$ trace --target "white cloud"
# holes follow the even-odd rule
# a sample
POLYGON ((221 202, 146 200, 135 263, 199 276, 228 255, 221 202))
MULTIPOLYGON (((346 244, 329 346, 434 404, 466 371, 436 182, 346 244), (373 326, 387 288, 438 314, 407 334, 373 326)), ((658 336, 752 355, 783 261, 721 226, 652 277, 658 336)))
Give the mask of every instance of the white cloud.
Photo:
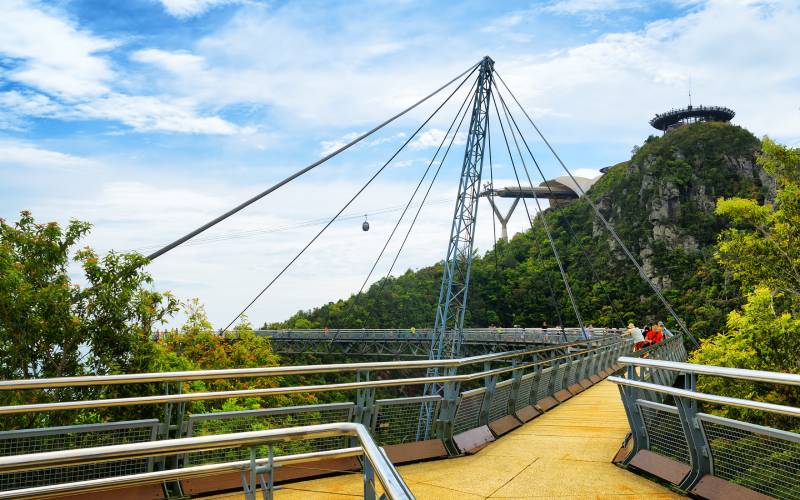
POLYGON ((335 140, 323 141, 320 142, 321 154, 324 156, 330 154, 344 146, 361 135, 362 135, 362 132, 352 132, 345 135, 335 140))
POLYGON ((512 28, 520 24, 524 19, 523 13, 514 13, 512 14, 506 15, 493 19, 488 26, 481 28, 482 32, 490 33, 503 32, 512 28))
MULTIPOLYGON (((333 140, 320 141, 320 151, 323 156, 332 153, 363 134, 363 132, 351 132, 333 140)), ((408 135, 404 132, 400 132, 384 137, 379 136, 373 139, 365 139, 351 148, 369 147, 373 147, 388 143, 397 142, 399 146, 408 135)))
POLYGON ((690 77, 696 104, 729 106, 738 113, 735 121, 751 129, 758 135, 767 133, 786 138, 800 136, 800 115, 790 103, 800 103, 800 41, 793 33, 793 26, 800 24, 800 7, 788 2, 770 4, 741 2, 711 1, 702 8, 679 18, 654 22, 641 31, 605 34, 592 43, 538 55, 518 55, 497 65, 502 75, 528 108, 541 107, 555 110, 562 114, 549 119, 544 131, 560 141, 573 143, 586 140, 640 143, 643 135, 654 132, 646 123, 655 113, 686 103, 690 77))
POLYGON ((5 109, 0 115, 1 120, 5 114, 9 127, 15 123, 19 123, 27 117, 40 117, 67 120, 86 120, 95 119, 121 122, 138 132, 161 132, 220 135, 251 134, 256 131, 251 127, 241 127, 216 116, 205 116, 198 114, 195 103, 187 99, 172 99, 156 96, 134 96, 116 93, 111 93, 88 100, 73 101, 68 103, 59 103, 42 94, 27 92, 10 91, 0 94, 0 103, 5 109))
MULTIPOLYGON (((19 129, 27 117, 44 117, 71 120, 97 119, 118 121, 140 132, 162 131, 183 133, 228 135, 254 132, 251 128, 237 126, 218 116, 202 116, 195 101, 185 98, 162 97, 150 95, 130 95, 112 90, 112 82, 120 76, 112 70, 110 60, 97 54, 115 47, 118 42, 94 35, 77 27, 59 11, 44 8, 37 4, 22 0, 11 0, 3 6, 3 14, 0 18, 0 53, 16 62, 9 71, 0 72, 0 82, 5 79, 29 86, 27 90, 12 90, 0 93, 0 127, 19 129)), ((174 72, 182 72, 202 67, 202 59, 187 53, 152 50, 142 50, 133 54, 134 60, 159 65, 174 72)))
MULTIPOLYGON (((410 143, 410 147, 414 149, 434 148, 439 147, 445 137, 446 131, 438 128, 431 128, 421 133, 410 143)), ((458 132, 453 143, 455 145, 461 145, 466 143, 466 134, 462 132, 458 132)), ((449 138, 444 146, 445 148, 449 143, 449 138)))
POLYGON ((115 47, 118 43, 113 40, 97 36, 85 30, 80 29, 58 12, 36 6, 24 0, 7 0, 3 5, 3 11, 0 17, 0 54, 20 61, 12 69, 3 73, 3 77, 67 98, 92 96, 107 92, 109 81, 115 77, 108 60, 100 54, 115 47))
POLYGON ((193 99, 210 107, 220 107, 245 103, 271 106, 285 116, 311 124, 366 123, 381 119, 413 103, 439 82, 443 82, 464 70, 471 61, 448 58, 447 62, 434 64, 432 54, 422 60, 411 52, 431 44, 430 35, 415 27, 386 24, 380 13, 368 12, 358 16, 343 15, 350 6, 335 7, 342 15, 334 15, 333 11, 310 9, 291 3, 276 7, 248 2, 225 24, 197 42, 190 52, 167 52, 157 48, 135 54, 133 59, 158 69, 154 76, 162 92, 193 99), (335 30, 315 28, 330 22, 333 17, 340 23, 335 30), (418 77, 426 72, 424 81, 418 77))
POLYGON ((234 4, 243 2, 245 0, 160 0, 166 11, 173 16, 181 18, 186 18, 200 15, 212 8, 217 6, 234 4))
POLYGON ((136 51, 131 55, 131 59, 138 62, 154 64, 173 73, 183 73, 189 71, 196 71, 203 68, 204 62, 203 58, 185 51, 176 51, 172 52, 163 50, 150 48, 136 51))
POLYGON ((186 100, 173 100, 152 96, 131 96, 120 94, 112 94, 105 97, 77 105, 76 111, 79 117, 113 120, 119 121, 140 132, 159 131, 198 134, 207 134, 228 135, 253 132, 253 128, 241 128, 219 117, 213 116, 201 116, 196 113, 194 104, 186 100))
POLYGON ((642 8, 645 2, 634 0, 558 0, 545 7, 544 10, 557 13, 566 14, 572 14, 591 13, 615 11, 620 10, 642 8))
POLYGON ((11 140, 0 140, 0 166, 5 167, 71 169, 83 166, 89 166, 94 165, 94 162, 88 159, 46 149, 41 148, 31 143, 11 140))
POLYGON ((593 179, 601 175, 600 169, 588 168, 572 168, 571 173, 577 177, 582 177, 590 179, 593 179))

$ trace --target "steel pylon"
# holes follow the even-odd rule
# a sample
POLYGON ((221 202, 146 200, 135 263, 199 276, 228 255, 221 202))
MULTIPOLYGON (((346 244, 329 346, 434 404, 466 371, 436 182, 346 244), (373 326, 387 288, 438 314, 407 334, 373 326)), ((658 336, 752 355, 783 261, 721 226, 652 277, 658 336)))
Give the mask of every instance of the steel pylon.
MULTIPOLYGON (((485 145, 489 121, 489 108, 491 100, 493 60, 486 55, 481 62, 473 102, 473 106, 454 214, 446 257, 443 266, 443 274, 429 354, 431 360, 452 359, 460 356, 463 337, 463 330, 473 256, 473 249, 485 145)), ((418 432, 418 438, 430 436, 434 409, 432 402, 421 405, 418 432)), ((425 386, 425 395, 435 395, 443 392, 442 384, 434 383, 425 386)), ((428 368, 427 376, 438 376, 439 368, 428 368)))
POLYGON ((473 107, 462 168, 459 191, 452 224, 448 248, 443 267, 443 273, 430 351, 428 359, 451 359, 459 356, 460 352, 473 256, 473 249, 486 136, 489 123, 489 108, 491 96, 492 74, 494 61, 487 56, 481 61, 477 84, 473 101, 473 107))

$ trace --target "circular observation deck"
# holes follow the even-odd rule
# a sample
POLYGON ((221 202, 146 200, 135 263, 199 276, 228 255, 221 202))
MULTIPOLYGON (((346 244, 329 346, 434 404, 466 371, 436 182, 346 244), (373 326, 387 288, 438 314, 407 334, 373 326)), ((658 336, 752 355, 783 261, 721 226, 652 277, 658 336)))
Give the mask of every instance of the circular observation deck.
POLYGON ((690 105, 686 108, 682 109, 674 109, 664 113, 658 114, 648 122, 655 128, 666 132, 675 127, 689 123, 702 122, 729 122, 735 115, 734 111, 726 107, 710 106, 698 106, 694 107, 690 105))

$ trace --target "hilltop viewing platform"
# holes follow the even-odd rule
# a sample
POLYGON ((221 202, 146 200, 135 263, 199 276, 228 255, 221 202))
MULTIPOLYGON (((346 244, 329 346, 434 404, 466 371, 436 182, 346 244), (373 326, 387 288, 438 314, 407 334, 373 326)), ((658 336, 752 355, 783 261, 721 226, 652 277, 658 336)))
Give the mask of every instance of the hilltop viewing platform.
POLYGON ((735 112, 729 108, 717 106, 692 106, 691 103, 688 107, 681 109, 673 109, 663 113, 657 114, 648 122, 656 129, 666 132, 676 127, 686 124, 700 122, 730 122, 735 115, 735 112))

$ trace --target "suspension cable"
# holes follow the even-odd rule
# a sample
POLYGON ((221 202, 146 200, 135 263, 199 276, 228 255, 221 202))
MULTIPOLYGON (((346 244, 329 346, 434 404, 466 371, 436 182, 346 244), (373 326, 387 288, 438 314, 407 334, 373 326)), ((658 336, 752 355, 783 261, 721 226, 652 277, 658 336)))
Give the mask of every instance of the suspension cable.
POLYGON ((219 223, 299 177, 353 146, 414 109, 458 80, 465 75, 471 75, 479 66, 481 62, 478 62, 445 84, 412 105, 341 147, 291 175, 279 182, 198 228, 147 256, 147 260, 153 260, 219 223))
POLYGON ((393 228, 362 284, 356 296, 357 297, 362 293, 374 271, 395 234, 404 217, 431 169, 453 127, 458 119, 473 93, 473 90, 477 84, 477 77, 458 110, 454 116, 452 121, 425 170, 393 228))
MULTIPOLYGON (((549 275, 546 271, 543 274, 549 290, 549 299, 552 309, 555 313, 559 325, 563 324, 563 321, 553 285, 549 275)), ((491 142, 491 120, 487 126, 487 142, 489 147, 490 173, 491 183, 494 188, 491 142)), ((493 216, 493 233, 495 240, 495 279, 499 285, 499 273, 497 240, 495 232, 494 221, 493 216)), ((540 245, 536 241, 532 230, 532 242, 535 246, 537 250, 537 257, 539 261, 543 262, 542 249, 540 245)), ((524 197, 522 200, 528 214, 527 205, 524 197)), ((496 301, 496 309, 500 301, 498 297, 496 301)), ((545 324, 548 319, 552 321, 552 317, 545 318, 545 324)), ((494 196, 493 190, 491 196, 494 196)))
MULTIPOLYGON (((558 266, 566 290, 581 331, 585 337, 584 324, 568 280, 568 277, 564 268, 548 226, 546 221, 540 204, 537 198, 533 198, 538 208, 538 215, 543 226, 558 266)), ((514 172, 520 190, 522 190, 521 183, 519 177, 507 138, 501 115, 495 101, 494 105, 499 120, 514 172)), ((522 160, 522 155, 517 143, 518 154, 522 160)), ((512 128, 511 132, 516 144, 516 139, 512 128)), ((522 161, 523 167, 525 166, 523 159, 522 161)), ((531 182, 528 175, 529 184, 531 182)), ((527 175, 527 168, 525 168, 527 175)))
POLYGON ((495 208, 494 180, 493 169, 492 149, 490 128, 491 120, 487 120, 487 124, 486 137, 488 150, 490 181, 490 188, 489 197, 492 208, 492 224, 493 246, 494 262, 495 266, 494 273, 494 286, 495 284, 494 303, 495 313, 500 317, 498 313, 500 301, 499 299, 500 283, 498 255, 498 241, 497 237, 495 215, 500 212, 495 208))
POLYGON ((274 284, 337 219, 356 199, 385 169, 394 159, 416 136, 424 127, 451 99, 471 76, 472 72, 469 73, 450 94, 425 120, 414 132, 369 179, 330 220, 281 270, 233 319, 221 332, 225 332, 274 284))
MULTIPOLYGON (((509 109, 501 93, 497 92, 506 117, 510 117, 511 122, 516 130, 526 149, 551 197, 554 196, 553 190, 547 180, 539 163, 533 153, 512 113, 509 109)), ((579 249, 587 264, 588 264, 594 280, 598 283, 601 281, 588 253, 578 239, 573 227, 568 217, 562 218, 566 224, 566 228, 573 241, 579 249)), ((601 288, 607 302, 620 324, 624 327, 624 321, 614 306, 612 301, 605 288, 601 288)), ((560 219, 556 213, 555 218, 560 219)))
POLYGON ((682 331, 692 342, 695 346, 699 346, 697 339, 691 334, 683 320, 677 314, 673 308, 653 281, 649 278, 640 264, 627 247, 609 222, 601 212, 595 203, 588 197, 583 189, 577 182, 571 172, 543 134, 500 75, 495 70, 494 74, 496 74, 503 85, 550 151, 575 184, 580 193, 585 197, 597 216, 636 268, 640 275, 648 284, 669 313, 678 324, 682 331))
MULTIPOLYGON (((435 182, 461 128, 465 118, 469 112, 469 108, 465 108, 461 114, 458 124, 450 137, 450 141, 443 155, 431 180, 412 220, 387 272, 383 279, 379 280, 379 287, 376 293, 379 294, 385 286, 405 246, 422 210, 435 182)), ((353 300, 355 302, 358 296, 355 296, 353 300)), ((447 137, 446 133, 444 141, 447 137)), ((330 313, 328 317, 330 320, 330 313)))
POLYGON ((446 159, 452 147, 465 118, 470 110, 466 108, 463 113, 446 149, 441 161, 440 161, 423 198, 422 202, 419 206, 401 244, 385 277, 389 277, 411 233, 423 207, 424 202, 428 197, 446 159))

